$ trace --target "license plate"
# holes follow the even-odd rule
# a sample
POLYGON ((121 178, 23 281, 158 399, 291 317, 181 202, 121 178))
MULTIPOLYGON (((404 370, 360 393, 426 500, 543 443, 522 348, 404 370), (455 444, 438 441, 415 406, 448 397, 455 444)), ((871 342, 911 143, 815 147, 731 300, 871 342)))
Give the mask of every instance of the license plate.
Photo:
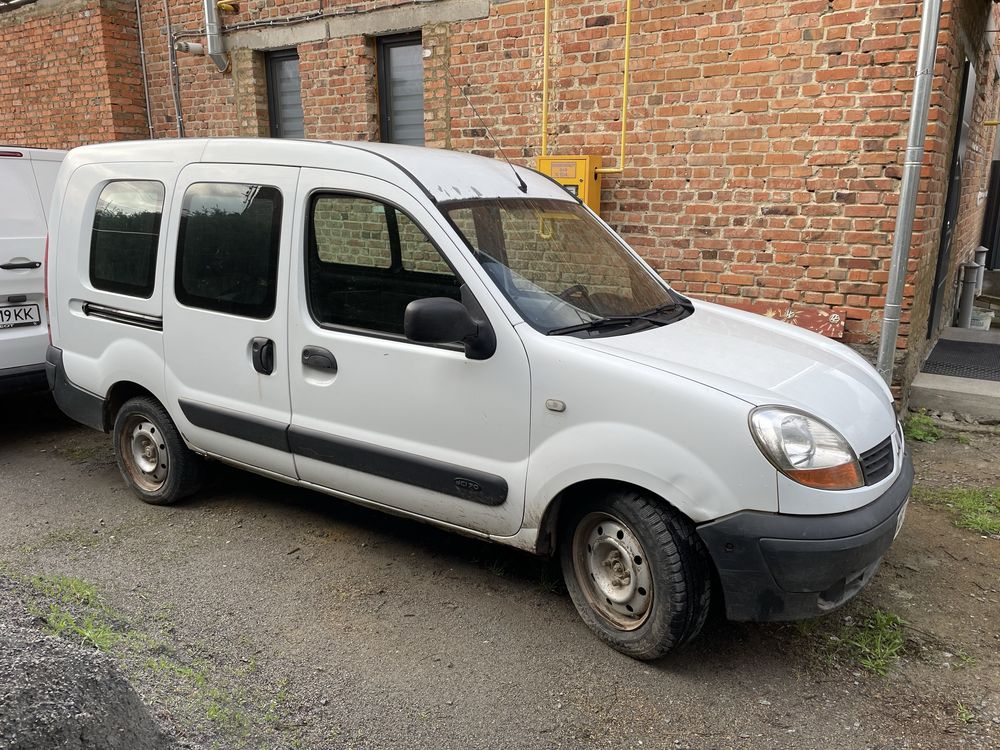
POLYGON ((904 503, 904 504, 897 518, 896 528, 894 538, 898 537, 903 525, 908 505, 908 498, 904 503))
POLYGON ((36 326, 41 324, 39 306, 36 304, 5 306, 0 307, 0 329, 10 328, 24 326, 36 326))

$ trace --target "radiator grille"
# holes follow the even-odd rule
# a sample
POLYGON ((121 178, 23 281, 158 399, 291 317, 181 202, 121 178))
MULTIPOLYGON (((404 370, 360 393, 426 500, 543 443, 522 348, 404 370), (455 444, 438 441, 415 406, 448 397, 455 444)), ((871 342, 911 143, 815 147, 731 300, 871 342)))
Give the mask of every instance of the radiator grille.
POLYGON ((861 466, 866 485, 874 485, 891 475, 894 466, 892 440, 890 436, 873 448, 861 454, 860 459, 861 466))

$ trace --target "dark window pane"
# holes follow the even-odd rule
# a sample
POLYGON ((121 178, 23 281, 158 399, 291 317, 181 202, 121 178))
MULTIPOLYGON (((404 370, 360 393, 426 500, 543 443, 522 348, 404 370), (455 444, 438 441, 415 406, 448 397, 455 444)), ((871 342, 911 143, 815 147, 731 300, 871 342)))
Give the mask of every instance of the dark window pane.
POLYGON ((185 193, 182 206, 174 292, 181 303, 189 306, 261 319, 270 317, 275 307, 282 199, 280 192, 275 187, 243 184, 199 183, 190 186, 185 193))
POLYGON ((165 186, 155 181, 116 181, 108 184, 100 194, 95 212, 90 253, 90 281, 96 289, 147 298, 151 297, 154 287, 157 249, 165 186))
POLYGON ((273 52, 267 57, 269 106, 271 117, 271 133, 272 137, 297 138, 304 138, 304 123, 299 70, 299 58, 294 51, 273 52))
POLYGON ((310 217, 307 268, 307 283, 310 311, 320 325, 349 327, 384 333, 403 334, 403 314, 407 305, 417 299, 442 296, 460 300, 460 282, 422 229, 408 216, 394 207, 368 198, 338 195, 321 195, 313 198, 310 217))
POLYGON ((381 94, 382 140, 388 142, 424 146, 424 116, 422 46, 420 38, 411 36, 406 38, 386 38, 380 42, 379 90, 381 94))

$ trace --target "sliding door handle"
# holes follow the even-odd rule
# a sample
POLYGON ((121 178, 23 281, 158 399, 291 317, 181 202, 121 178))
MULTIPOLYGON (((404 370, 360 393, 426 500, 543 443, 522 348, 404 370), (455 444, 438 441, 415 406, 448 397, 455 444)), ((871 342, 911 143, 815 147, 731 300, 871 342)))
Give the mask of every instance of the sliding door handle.
POLYGON ((13 270, 36 269, 41 267, 42 263, 38 261, 28 261, 24 262, 11 262, 0 264, 0 269, 7 270, 13 270))
POLYGON ((264 337, 255 337, 251 342, 251 350, 253 367, 258 372, 262 374, 269 375, 274 372, 275 346, 273 341, 264 337))

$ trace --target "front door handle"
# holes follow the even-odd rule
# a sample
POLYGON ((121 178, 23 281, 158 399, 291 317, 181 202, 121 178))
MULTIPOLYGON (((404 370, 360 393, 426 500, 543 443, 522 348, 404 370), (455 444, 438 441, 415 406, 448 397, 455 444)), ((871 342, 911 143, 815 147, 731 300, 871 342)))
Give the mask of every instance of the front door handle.
POLYGON ((254 337, 251 342, 251 349, 253 366, 256 371, 263 374, 268 375, 272 374, 274 370, 275 348, 273 340, 263 337, 254 337))
POLYGON ((7 270, 38 269, 37 268, 41 267, 42 263, 38 261, 28 261, 24 262, 11 262, 0 264, 0 269, 7 270))
POLYGON ((331 371, 336 374, 338 367, 337 362, 333 354, 325 348, 313 346, 305 346, 302 351, 301 361, 304 366, 331 371))

